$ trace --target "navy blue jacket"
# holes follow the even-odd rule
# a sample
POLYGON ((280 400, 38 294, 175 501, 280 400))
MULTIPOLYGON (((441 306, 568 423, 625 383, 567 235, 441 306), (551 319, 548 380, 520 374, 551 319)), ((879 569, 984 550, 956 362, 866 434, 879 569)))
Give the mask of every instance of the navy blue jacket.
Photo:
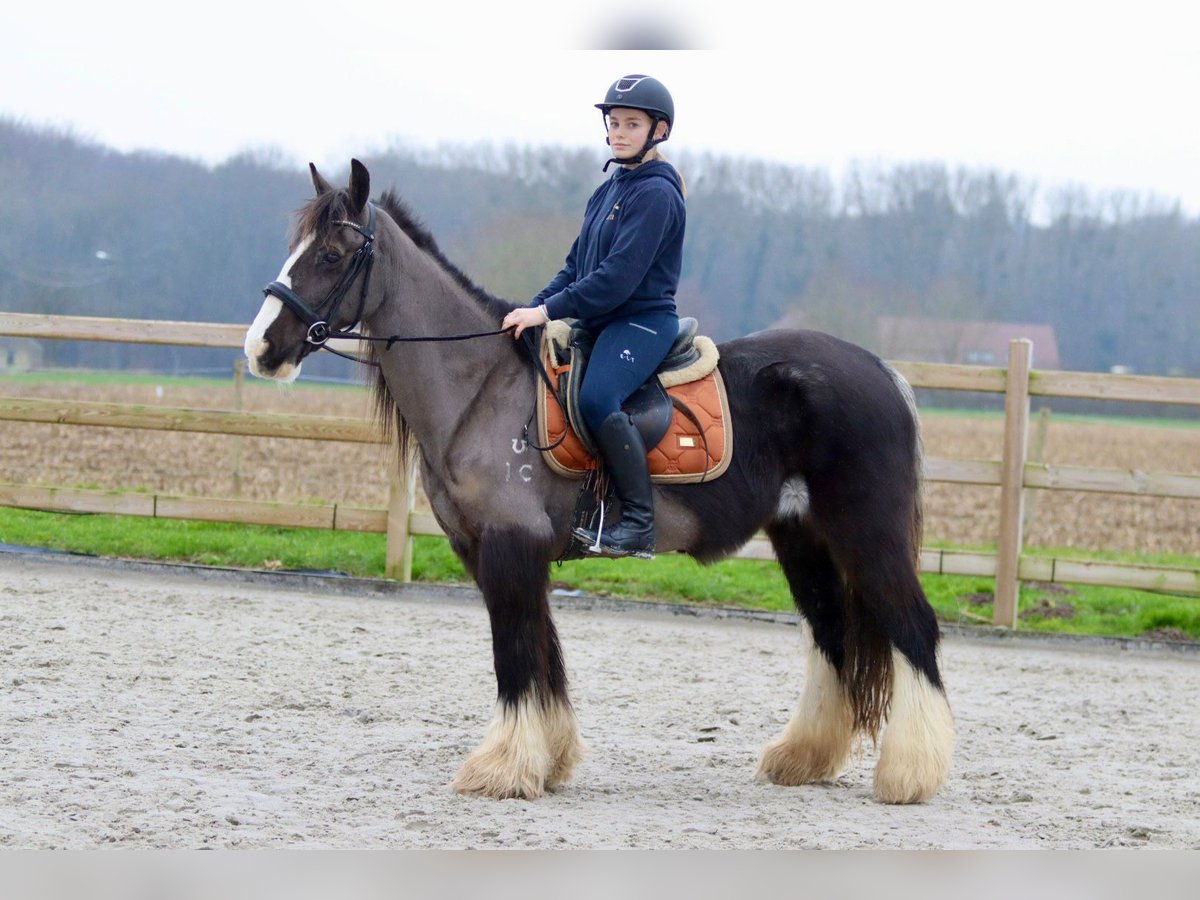
POLYGON ((587 203, 582 230, 572 246, 564 267, 529 305, 544 304, 551 319, 571 318, 580 320, 579 325, 595 332, 614 320, 645 312, 675 311, 675 295, 680 275, 686 211, 679 177, 672 165, 662 160, 652 160, 629 170, 622 168, 599 186, 587 203))

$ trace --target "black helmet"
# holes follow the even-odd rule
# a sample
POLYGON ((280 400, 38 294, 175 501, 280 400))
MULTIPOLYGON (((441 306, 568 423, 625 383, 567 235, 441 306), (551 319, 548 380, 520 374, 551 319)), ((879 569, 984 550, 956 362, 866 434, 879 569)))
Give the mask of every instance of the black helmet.
POLYGON ((672 98, 665 86, 655 78, 644 75, 634 74, 625 76, 614 82, 607 92, 603 103, 594 105, 605 114, 614 107, 619 107, 643 110, 653 117, 665 119, 669 127, 673 127, 674 119, 674 106, 672 98))

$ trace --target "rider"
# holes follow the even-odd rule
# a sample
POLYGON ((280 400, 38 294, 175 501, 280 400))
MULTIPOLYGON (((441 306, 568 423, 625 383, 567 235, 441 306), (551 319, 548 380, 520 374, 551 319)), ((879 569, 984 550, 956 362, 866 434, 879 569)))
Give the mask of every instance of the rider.
POLYGON ((678 333, 675 293, 680 274, 685 221, 684 190, 680 174, 658 154, 657 145, 667 139, 675 121, 672 97, 660 81, 644 75, 629 75, 615 81, 600 104, 613 156, 604 168, 615 162, 621 167, 594 192, 587 205, 582 228, 567 257, 565 266, 528 305, 508 313, 502 325, 514 328, 514 338, 526 328, 569 317, 594 337, 594 346, 580 391, 580 408, 622 504, 619 523, 600 532, 577 528, 575 537, 607 556, 646 555, 654 550, 653 498, 645 445, 621 403, 654 374, 678 333))

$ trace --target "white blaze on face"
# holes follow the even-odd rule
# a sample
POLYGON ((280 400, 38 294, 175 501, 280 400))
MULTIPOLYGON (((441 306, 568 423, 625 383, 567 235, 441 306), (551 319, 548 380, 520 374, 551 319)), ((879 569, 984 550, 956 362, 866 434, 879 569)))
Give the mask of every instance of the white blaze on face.
MULTIPOLYGON (((273 373, 266 373, 260 370, 258 360, 268 347, 264 334, 283 308, 283 303, 274 295, 267 295, 259 312, 247 331, 244 348, 251 373, 259 377, 288 382, 295 380, 300 371, 300 365, 286 363, 273 373)), ((290 272, 298 260, 313 242, 314 236, 310 234, 303 239, 285 262, 276 280, 286 286, 291 287, 290 272)))

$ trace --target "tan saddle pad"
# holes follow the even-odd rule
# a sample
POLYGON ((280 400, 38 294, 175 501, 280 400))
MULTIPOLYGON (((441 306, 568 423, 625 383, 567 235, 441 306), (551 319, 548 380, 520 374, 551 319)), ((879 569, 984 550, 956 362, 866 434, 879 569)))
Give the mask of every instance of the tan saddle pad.
MULTIPOLYGON (((696 337, 696 344, 704 347, 701 360, 686 370, 667 373, 660 379, 673 401, 672 421, 666 435, 647 455, 652 481, 659 483, 693 483, 713 480, 725 472, 731 462, 733 444, 732 425, 724 383, 718 368, 716 347, 708 337, 696 337), (703 428, 701 432, 680 406, 690 411, 703 428)), ((581 478, 596 467, 596 462, 568 424, 555 391, 539 378, 537 385, 538 445, 553 448, 543 451, 549 467, 558 474, 572 478, 581 478)), ((550 380, 556 387, 564 383, 571 363, 560 364, 552 342, 557 335, 548 329, 540 352, 550 380)))

